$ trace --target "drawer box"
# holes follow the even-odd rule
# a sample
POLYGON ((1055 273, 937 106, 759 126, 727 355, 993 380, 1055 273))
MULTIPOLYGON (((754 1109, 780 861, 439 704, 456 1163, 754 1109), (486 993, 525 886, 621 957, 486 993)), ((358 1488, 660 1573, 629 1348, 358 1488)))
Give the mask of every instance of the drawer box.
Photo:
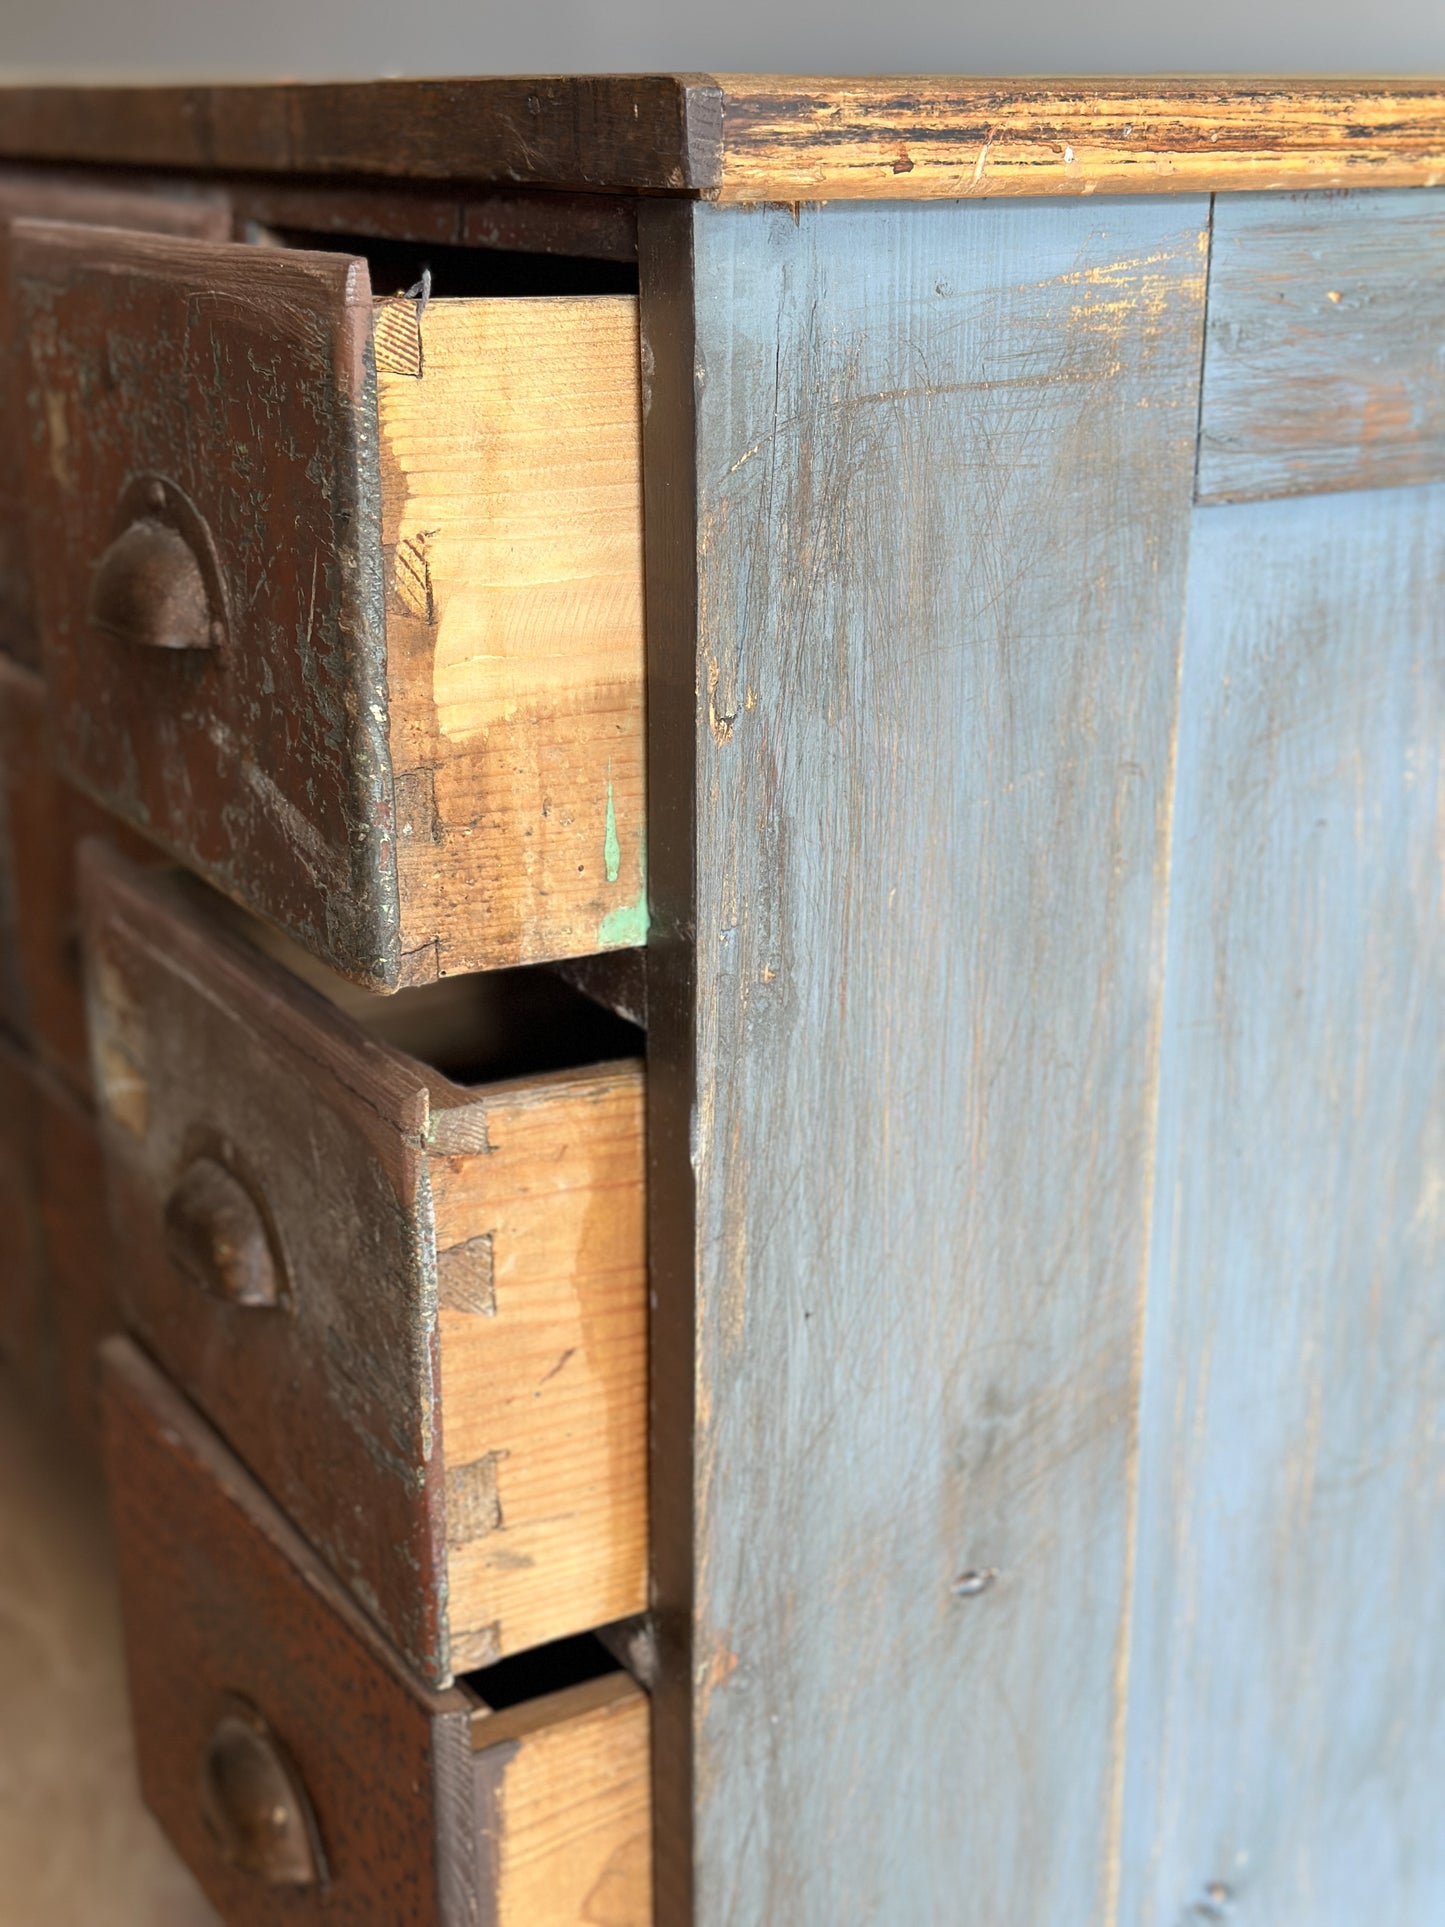
POLYGON ((46 674, 61 753, 79 782, 193 869, 347 975, 385 989, 471 970, 635 946, 645 933, 640 402, 636 301, 629 296, 373 301, 365 261, 342 255, 200 243, 23 222, 15 227, 15 296, 30 346, 31 539, 42 600, 46 674))
POLYGON ((43 684, 36 674, 0 656, 0 944, 0 1021, 84 1095, 89 1092, 89 1059, 80 964, 77 855, 80 842, 91 835, 105 838, 137 861, 157 861, 159 854, 62 777, 54 765, 47 731, 43 684))
POLYGON ((142 1790, 151 1809, 230 1927, 330 1919, 357 1926, 436 1921, 444 1927, 573 1927, 584 1921, 643 1927, 651 1920, 647 1698, 626 1674, 614 1673, 506 1710, 489 1710, 486 1679, 435 1691, 416 1682, 320 1566, 305 1544, 183 1399, 126 1339, 105 1346, 102 1403, 108 1480, 116 1529, 132 1713, 142 1790))
MULTIPOLYGON (((413 1664, 433 1681, 643 1609, 646 1599, 646 1310, 642 1065, 631 1060, 482 1084, 454 1080, 378 1040, 234 932, 190 880, 143 872, 93 844, 84 850, 82 890, 96 1087, 106 1140, 113 1220, 127 1258, 120 1289, 130 1322, 413 1664)), ((398 1001, 352 996, 389 1014, 398 1001)))
POLYGON ((163 189, 143 183, 115 186, 104 181, 18 169, 0 169, 0 420, 7 430, 0 440, 0 649, 35 667, 39 663, 39 645, 26 545, 27 500, 23 430, 25 355, 12 307, 9 244, 11 223, 26 216, 220 241, 230 237, 231 217, 228 198, 220 191, 163 189))

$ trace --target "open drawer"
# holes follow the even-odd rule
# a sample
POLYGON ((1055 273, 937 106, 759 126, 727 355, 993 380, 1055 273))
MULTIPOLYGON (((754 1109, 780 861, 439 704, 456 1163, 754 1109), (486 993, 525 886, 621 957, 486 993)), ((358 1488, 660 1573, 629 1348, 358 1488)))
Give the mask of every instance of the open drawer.
POLYGON ((385 989, 455 973, 637 945, 645 932, 640 391, 636 298, 626 295, 374 300, 365 260, 347 255, 200 242, 55 223, 19 222, 14 232, 15 301, 30 351, 30 524, 50 700, 60 751, 74 779, 195 871, 349 976, 385 989))
MULTIPOLYGON (((191 880, 135 867, 93 842, 82 850, 82 907, 94 1073, 128 1321, 404 1654, 431 1681, 639 1612, 646 1604, 646 1295, 642 1064, 631 1058, 487 1079, 521 1037, 534 1065, 542 1048, 611 1051, 637 1035, 546 975, 554 995, 574 999, 592 1028, 584 1038, 564 1012, 507 1020, 452 1077, 377 1038, 235 931, 236 914, 191 880)), ((385 1000, 352 991, 352 1002, 394 1021, 438 996, 454 1002, 442 1032, 460 1048, 470 992, 499 994, 509 979, 481 978, 385 1000)))
POLYGON ((111 1338, 103 1349, 102 1414, 108 1482, 116 1527, 132 1712, 144 1798, 230 1927, 330 1919, 361 1927, 437 1921, 443 1927, 646 1927, 651 1918, 647 1697, 626 1673, 612 1672, 494 1711, 487 1676, 437 1692, 415 1681, 191 1407, 128 1340, 111 1338))

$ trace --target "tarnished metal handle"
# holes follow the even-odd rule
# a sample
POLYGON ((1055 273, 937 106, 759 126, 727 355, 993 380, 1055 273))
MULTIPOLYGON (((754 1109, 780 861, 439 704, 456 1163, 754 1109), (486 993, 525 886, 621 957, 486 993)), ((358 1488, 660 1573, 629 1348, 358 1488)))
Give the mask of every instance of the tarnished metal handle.
POLYGON ((270 1308, 280 1303, 280 1278, 268 1228, 260 1209, 240 1180, 218 1160, 203 1155, 188 1165, 168 1199, 164 1214, 169 1253, 178 1267, 212 1294, 239 1306, 270 1308))
POLYGON ((201 1799, 204 1820, 228 1863, 274 1886, 319 1887, 326 1884, 326 1866, 315 1817, 300 1778, 261 1715, 244 1700, 229 1699, 209 1740, 202 1766, 201 1799))
POLYGON ((183 491, 161 476, 141 476, 122 493, 117 515, 118 534, 96 563, 87 613, 94 628, 122 643, 166 650, 212 650, 224 647, 228 634, 225 593, 214 543, 205 522, 183 491))

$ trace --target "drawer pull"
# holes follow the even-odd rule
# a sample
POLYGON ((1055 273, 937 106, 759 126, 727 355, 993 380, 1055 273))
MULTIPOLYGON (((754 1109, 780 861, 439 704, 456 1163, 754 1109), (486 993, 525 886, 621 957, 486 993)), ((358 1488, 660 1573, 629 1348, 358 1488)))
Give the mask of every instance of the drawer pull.
POLYGON ((233 1699, 217 1723, 207 1747, 202 1770, 202 1808, 207 1823, 228 1862, 274 1886, 319 1887, 326 1883, 325 1863, 311 1805, 295 1772, 261 1715, 243 1701, 233 1699))
POLYGON ((209 650, 225 644, 227 629, 219 566, 207 526, 182 491, 162 478, 142 476, 123 491, 117 519, 120 532, 98 561, 92 582, 88 613, 92 626, 121 643, 171 650, 209 650))
POLYGON ((208 1291, 241 1307, 274 1307, 280 1300, 278 1271, 266 1222, 247 1190, 229 1170, 212 1158, 200 1157, 189 1166, 170 1195, 165 1211, 167 1245, 175 1265, 208 1291))

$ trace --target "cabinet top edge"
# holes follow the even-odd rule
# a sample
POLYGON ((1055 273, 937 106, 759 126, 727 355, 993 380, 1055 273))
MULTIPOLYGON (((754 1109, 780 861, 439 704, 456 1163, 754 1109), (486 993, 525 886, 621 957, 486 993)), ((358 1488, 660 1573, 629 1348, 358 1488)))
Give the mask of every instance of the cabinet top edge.
POLYGON ((837 77, 665 74, 162 85, 11 84, 0 87, 0 158, 225 174, 295 175, 706 197, 744 203, 1223 191, 1445 185, 1445 77, 837 77))

